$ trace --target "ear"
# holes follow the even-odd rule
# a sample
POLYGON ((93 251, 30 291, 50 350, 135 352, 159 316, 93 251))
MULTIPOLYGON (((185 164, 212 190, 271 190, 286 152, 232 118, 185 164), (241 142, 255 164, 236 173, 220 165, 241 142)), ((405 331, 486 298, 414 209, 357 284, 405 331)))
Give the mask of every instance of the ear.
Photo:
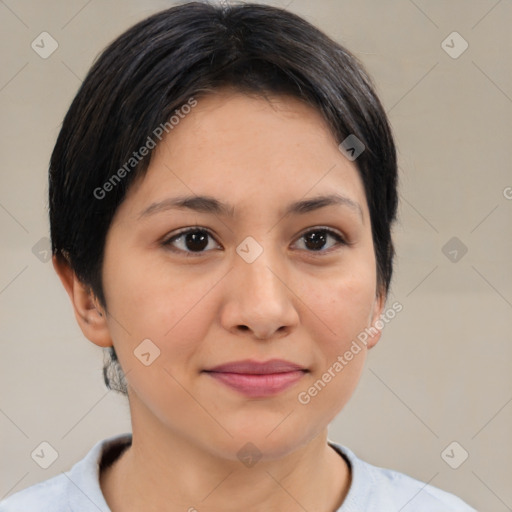
POLYGON ((376 322, 380 319, 384 309, 386 300, 386 296, 384 292, 378 292, 375 298, 373 309, 371 317, 371 323, 369 329, 370 334, 367 341, 367 348, 370 349, 374 347, 380 339, 382 331, 375 326, 376 322))
POLYGON ((112 346, 112 342, 107 323, 106 310, 102 307, 90 288, 82 283, 77 277, 66 258, 53 255, 52 261, 54 268, 70 298, 77 321, 83 333, 90 341, 99 346, 104 347, 112 346))

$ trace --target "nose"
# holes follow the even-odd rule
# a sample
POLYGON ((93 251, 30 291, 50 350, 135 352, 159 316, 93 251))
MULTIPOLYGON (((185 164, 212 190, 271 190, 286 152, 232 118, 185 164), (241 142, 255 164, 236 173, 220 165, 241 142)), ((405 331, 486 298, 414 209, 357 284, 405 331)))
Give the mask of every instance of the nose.
POLYGON ((229 288, 228 297, 223 306, 221 321, 225 329, 235 334, 243 334, 261 340, 285 336, 291 332, 298 323, 299 315, 295 305, 297 299, 293 292, 293 284, 288 282, 287 275, 281 266, 265 252, 256 261, 249 263, 238 257, 235 266, 229 274, 229 288))

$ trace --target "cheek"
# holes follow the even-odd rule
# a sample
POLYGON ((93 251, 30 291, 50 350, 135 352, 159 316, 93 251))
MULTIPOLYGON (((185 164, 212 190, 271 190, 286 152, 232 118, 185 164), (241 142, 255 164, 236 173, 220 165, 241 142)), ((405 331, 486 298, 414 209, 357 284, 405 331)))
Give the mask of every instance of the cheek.
POLYGON ((312 418, 321 418, 327 423, 332 420, 343 406, 347 403, 356 387, 362 372, 366 358, 367 348, 357 337, 370 326, 375 298, 375 273, 368 272, 369 262, 352 266, 350 271, 332 275, 322 283, 316 281, 303 284, 303 294, 308 297, 307 305, 310 307, 309 320, 305 326, 313 342, 314 358, 317 363, 310 377, 300 390, 302 394, 297 397, 300 407, 304 408, 304 413, 312 418))
POLYGON ((131 399, 139 401, 163 421, 167 421, 166 416, 168 410, 180 410, 182 415, 181 421, 187 422, 204 416, 204 411, 191 399, 187 390, 192 389, 199 370, 197 354, 201 352, 201 344, 207 336, 209 326, 215 319, 215 311, 208 290, 212 289, 218 280, 206 275, 199 279, 192 279, 189 275, 175 274, 157 265, 149 266, 146 272, 131 272, 120 263, 108 269, 109 273, 105 281, 105 290, 110 292, 107 299, 111 316, 110 327, 115 348, 132 392, 131 399), (140 355, 150 352, 146 360, 140 355))
MULTIPOLYGON (((114 345, 122 363, 126 365, 127 370, 132 367, 134 351, 143 340, 149 339, 159 348, 158 363, 166 368, 184 373, 187 367, 187 363, 197 349, 200 341, 206 337, 208 325, 214 320, 215 312, 207 293, 219 279, 214 276, 203 275, 199 278, 195 278, 186 272, 170 272, 169 267, 158 262, 137 265, 135 259, 110 257, 110 261, 116 261, 115 265, 105 265, 104 280, 105 293, 111 319, 110 328, 114 345)), ((139 367, 135 364, 134 369, 139 367)))
POLYGON ((344 350, 358 334, 370 325, 376 297, 376 290, 375 273, 368 271, 370 264, 362 264, 351 268, 349 272, 334 273, 321 281, 305 281, 302 294, 307 298, 307 303, 313 313, 320 321, 321 328, 310 333, 313 339, 319 339, 325 351, 330 354, 344 350))

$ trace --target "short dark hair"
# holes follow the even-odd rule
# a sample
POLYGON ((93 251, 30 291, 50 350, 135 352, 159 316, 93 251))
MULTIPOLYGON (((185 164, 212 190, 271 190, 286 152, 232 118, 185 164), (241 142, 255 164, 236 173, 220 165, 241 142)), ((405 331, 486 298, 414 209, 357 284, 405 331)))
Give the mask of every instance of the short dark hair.
MULTIPOLYGON (((81 281, 90 287, 102 305, 106 307, 102 283, 102 267, 106 236, 114 215, 134 179, 145 174, 151 158, 151 150, 145 158, 133 160, 134 156, 152 138, 157 127, 170 127, 169 121, 179 108, 226 85, 246 94, 269 95, 290 95, 300 99, 320 112, 339 143, 352 134, 366 146, 355 162, 363 182, 370 214, 377 269, 378 292, 387 295, 392 275, 394 252, 391 229, 398 208, 396 150, 386 114, 363 67, 352 54, 301 17, 280 8, 257 4, 214 5, 200 2, 188 2, 160 12, 138 23, 114 40, 102 53, 91 68, 67 112, 51 158, 49 174, 49 198, 52 251, 59 259, 65 258, 81 281)), ((107 362, 104 371, 107 386, 112 387, 112 368, 107 362)), ((117 362, 115 351, 111 349, 112 361, 117 362)))

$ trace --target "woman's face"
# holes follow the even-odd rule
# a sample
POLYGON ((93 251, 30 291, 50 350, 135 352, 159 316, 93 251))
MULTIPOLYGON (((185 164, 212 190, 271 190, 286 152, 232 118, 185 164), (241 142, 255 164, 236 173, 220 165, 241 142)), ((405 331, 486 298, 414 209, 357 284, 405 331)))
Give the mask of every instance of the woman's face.
POLYGON ((109 332, 127 378, 133 424, 156 436, 165 431, 218 456, 233 460, 242 446, 251 441, 267 458, 279 457, 303 445, 322 432, 350 398, 362 370, 366 354, 364 346, 349 362, 343 357, 357 337, 379 317, 383 305, 376 295, 376 266, 369 213, 363 186, 354 164, 344 157, 319 113, 293 98, 274 98, 271 102, 225 90, 199 99, 197 106, 172 129, 155 150, 147 174, 136 182, 117 211, 107 237, 103 274, 109 332), (252 363, 285 360, 262 368, 252 363), (216 370, 221 364, 247 362, 216 370))

